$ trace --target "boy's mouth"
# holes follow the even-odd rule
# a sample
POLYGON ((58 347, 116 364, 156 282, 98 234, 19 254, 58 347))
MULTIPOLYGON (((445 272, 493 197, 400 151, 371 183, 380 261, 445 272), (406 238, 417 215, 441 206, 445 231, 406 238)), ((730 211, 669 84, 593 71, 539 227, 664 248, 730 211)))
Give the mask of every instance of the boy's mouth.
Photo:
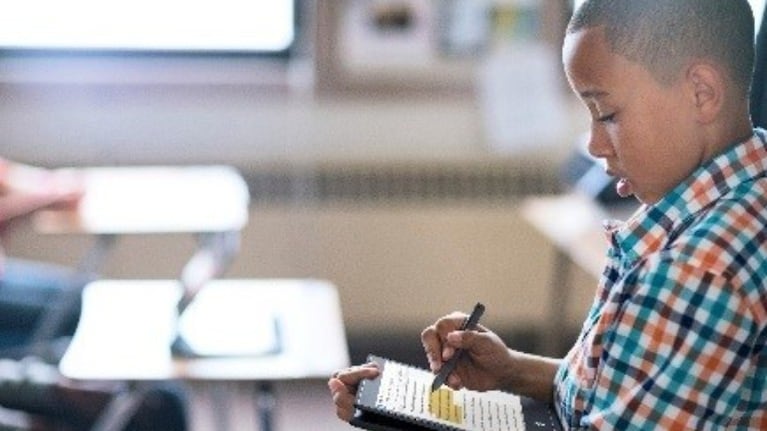
POLYGON ((621 177, 619 172, 615 169, 608 165, 607 165, 605 169, 606 174, 610 176, 618 179, 616 186, 616 191, 619 196, 623 198, 628 197, 633 195, 634 193, 633 187, 629 180, 625 177, 621 177))
POLYGON ((616 191, 619 196, 624 198, 633 195, 633 187, 629 181, 625 178, 620 178, 616 185, 616 191))

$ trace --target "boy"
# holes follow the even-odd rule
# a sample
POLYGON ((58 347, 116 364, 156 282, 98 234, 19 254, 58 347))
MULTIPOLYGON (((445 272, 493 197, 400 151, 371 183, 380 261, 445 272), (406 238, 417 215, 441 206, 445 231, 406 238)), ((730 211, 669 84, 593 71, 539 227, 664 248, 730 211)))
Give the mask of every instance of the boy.
MULTIPOLYGON (((748 100, 753 64, 753 15, 746 0, 587 0, 569 22, 562 55, 569 82, 592 116, 589 152, 605 161, 607 171, 619 179, 617 190, 621 196, 633 195, 644 204, 627 222, 606 225, 610 246, 607 263, 592 306, 575 345, 564 359, 546 358, 511 350, 490 330, 457 331, 464 315, 445 316, 421 334, 430 366, 436 372, 458 347, 467 350, 461 364, 448 380, 450 386, 482 390, 501 389, 553 403, 567 428, 600 429, 767 429, 767 219, 767 145, 764 131, 751 129, 748 100)), ((359 379, 374 376, 378 370, 363 365, 340 373, 329 381, 340 418, 350 418, 353 391, 359 379)))

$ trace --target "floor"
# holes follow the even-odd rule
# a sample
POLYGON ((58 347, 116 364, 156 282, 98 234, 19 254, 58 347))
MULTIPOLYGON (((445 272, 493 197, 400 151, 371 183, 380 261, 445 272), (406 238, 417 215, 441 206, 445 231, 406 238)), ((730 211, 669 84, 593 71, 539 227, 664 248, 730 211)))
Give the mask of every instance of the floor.
MULTIPOLYGON (((257 387, 251 383, 229 383, 212 385, 199 383, 189 384, 191 431, 263 431, 256 412, 261 407, 272 403, 257 395, 257 387)), ((283 382, 274 384, 274 396, 273 400, 274 414, 272 431, 347 431, 356 429, 336 418, 334 408, 324 380, 311 380, 307 381, 283 382)))

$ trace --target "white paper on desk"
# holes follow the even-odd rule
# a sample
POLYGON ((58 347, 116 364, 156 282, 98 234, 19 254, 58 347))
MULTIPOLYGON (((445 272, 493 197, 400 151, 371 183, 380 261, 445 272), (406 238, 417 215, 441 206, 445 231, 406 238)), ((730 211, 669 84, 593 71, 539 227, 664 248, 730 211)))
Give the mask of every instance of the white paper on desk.
POLYGON ((167 378, 172 369, 170 344, 175 334, 175 306, 180 296, 180 286, 175 281, 138 281, 134 283, 121 281, 99 281, 87 286, 83 294, 83 311, 76 333, 60 365, 62 372, 69 377, 80 378, 142 379, 167 378))
POLYGON ((258 289, 249 289, 236 286, 220 286, 212 285, 202 289, 192 302, 184 311, 179 320, 179 331, 184 340, 195 353, 204 356, 252 356, 276 353, 280 347, 277 319, 273 305, 265 303, 263 296, 258 289))

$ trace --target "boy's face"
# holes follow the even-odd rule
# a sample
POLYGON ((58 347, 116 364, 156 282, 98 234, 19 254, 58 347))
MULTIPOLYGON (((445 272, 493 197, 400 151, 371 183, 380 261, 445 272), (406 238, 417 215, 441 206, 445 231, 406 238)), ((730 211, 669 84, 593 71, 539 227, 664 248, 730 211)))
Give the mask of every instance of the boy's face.
POLYGON ((566 73, 571 86, 587 107, 592 117, 589 144, 589 151, 593 156, 604 160, 607 172, 619 179, 617 190, 621 196, 633 195, 643 203, 655 203, 690 174, 700 163, 703 157, 698 140, 690 99, 683 79, 679 78, 672 84, 660 84, 644 67, 610 51, 601 27, 581 30, 565 37, 563 59, 566 73))

